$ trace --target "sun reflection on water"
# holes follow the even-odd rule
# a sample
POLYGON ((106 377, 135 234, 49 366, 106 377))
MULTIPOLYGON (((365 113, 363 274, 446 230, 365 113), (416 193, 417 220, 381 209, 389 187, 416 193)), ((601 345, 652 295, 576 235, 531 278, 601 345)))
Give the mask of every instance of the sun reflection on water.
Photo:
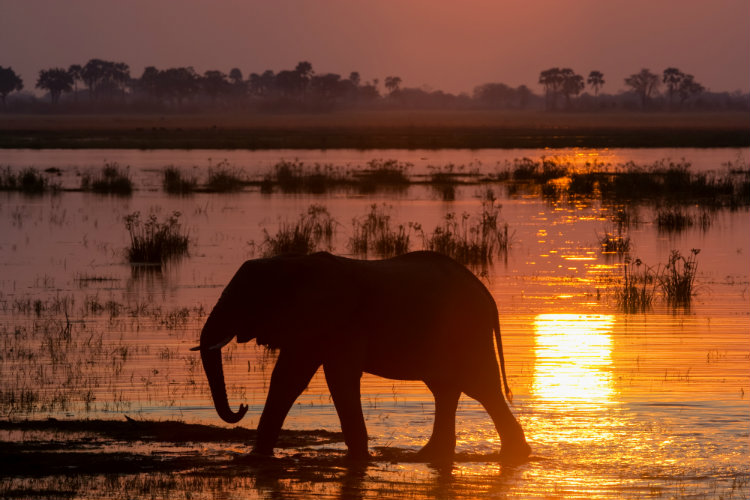
POLYGON ((551 403, 574 403, 577 408, 606 404, 612 401, 614 390, 611 373, 612 357, 612 342, 611 333, 614 322, 613 315, 541 314, 537 316, 534 323, 535 341, 534 350, 536 359, 532 385, 532 393, 537 399, 551 403))

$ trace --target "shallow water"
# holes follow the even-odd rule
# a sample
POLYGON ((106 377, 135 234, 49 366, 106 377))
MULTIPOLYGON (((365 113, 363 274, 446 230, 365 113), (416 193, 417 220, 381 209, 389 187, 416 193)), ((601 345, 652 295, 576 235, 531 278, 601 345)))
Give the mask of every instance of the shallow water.
MULTIPOLYGON (((513 410, 523 425, 534 453, 532 462, 512 468, 491 461, 500 444, 490 420, 476 402, 462 398, 457 416, 458 452, 488 456, 487 462, 459 462, 447 472, 419 464, 379 462, 355 480, 290 482, 282 487, 284 496, 337 495, 349 487, 365 498, 388 494, 395 496, 470 498, 482 495, 517 498, 641 498, 645 497, 748 498, 750 470, 750 370, 750 260, 749 210, 714 212, 710 228, 671 233, 656 231, 654 206, 639 206, 640 223, 628 230, 635 246, 631 254, 653 267, 666 262, 671 250, 698 250, 698 292, 689 309, 673 309, 657 297, 650 312, 624 315, 617 306, 613 292, 622 278, 622 257, 601 254, 596 236, 611 228, 612 208, 587 200, 550 202, 531 195, 510 195, 496 186, 502 217, 513 234, 511 251, 496 261, 484 278, 500 310, 507 370, 514 395, 513 410)), ((332 251, 346 255, 352 217, 363 216, 373 203, 387 203, 395 223, 419 222, 428 233, 450 212, 476 214, 480 208, 477 186, 459 187, 455 201, 446 202, 426 186, 413 186, 399 194, 264 195, 253 189, 232 195, 204 194, 176 198, 160 192, 158 168, 166 164, 206 166, 206 152, 109 152, 107 160, 129 165, 138 191, 126 198, 72 192, 36 197, 0 192, 0 413, 5 418, 177 418, 190 422, 223 425, 214 412, 197 355, 191 352, 206 316, 239 263, 256 254, 265 229, 274 233, 280 221, 296 219, 312 203, 323 204, 339 223, 332 251), (190 255, 161 269, 131 268, 123 255, 129 241, 122 217, 137 210, 164 216, 177 209, 191 237, 190 255)), ((367 375, 362 380, 363 405, 372 447, 387 446, 418 450, 432 430, 432 398, 421 383, 391 381, 367 375)), ((251 405, 242 426, 257 425, 275 355, 251 345, 230 344, 224 351, 230 403, 251 405)), ((285 424, 288 429, 338 429, 338 419, 320 373, 295 405, 285 424)), ((65 175, 102 164, 95 151, 3 153, 2 164, 63 167, 65 175)), ((740 150, 676 150, 682 159, 717 169, 745 152, 740 150)), ((432 152, 442 164, 475 161, 494 166, 508 152, 432 152)), ((359 163, 373 158, 370 152, 294 152, 307 162, 359 163)), ((213 152, 244 168, 278 160, 287 152, 213 152), (232 155, 260 155, 244 163, 232 155)), ((272 496, 274 491, 252 481, 228 487, 227 496, 272 496)), ((647 163, 664 158, 651 149, 614 152, 618 160, 647 163)), ((416 163, 423 153, 403 151, 377 155, 416 163)), ((513 152, 511 158, 545 153, 513 152)))

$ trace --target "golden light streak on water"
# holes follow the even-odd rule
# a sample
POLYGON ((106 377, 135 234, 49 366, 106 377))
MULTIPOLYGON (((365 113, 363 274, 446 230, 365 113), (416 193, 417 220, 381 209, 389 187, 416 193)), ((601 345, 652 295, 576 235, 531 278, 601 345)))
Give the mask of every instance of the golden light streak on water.
POLYGON ((535 341, 534 350, 536 359, 532 385, 532 394, 542 400, 550 402, 567 403, 586 406, 607 404, 613 399, 614 391, 610 369, 612 364, 612 340, 611 335, 615 316, 608 315, 543 314, 535 318, 534 329, 535 341))

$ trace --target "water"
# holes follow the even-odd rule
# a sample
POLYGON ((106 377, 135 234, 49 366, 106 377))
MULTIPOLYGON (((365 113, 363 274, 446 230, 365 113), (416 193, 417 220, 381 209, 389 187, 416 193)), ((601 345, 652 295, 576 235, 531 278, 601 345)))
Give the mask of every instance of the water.
MULTIPOLYGON (((469 498, 484 495, 518 498, 641 498, 646 497, 747 498, 750 473, 750 371, 750 260, 749 210, 715 212, 710 228, 663 234, 654 227, 655 208, 645 204, 638 209, 642 224, 630 228, 634 256, 653 266, 666 263, 671 250, 699 249, 698 294, 689 309, 673 309, 658 298, 648 313, 622 314, 613 295, 622 274, 622 259, 600 253, 597 237, 610 227, 611 208, 593 202, 551 203, 530 195, 510 195, 496 186, 502 217, 514 235, 508 258, 498 258, 484 278, 500 310, 507 369, 514 395, 513 410, 523 425, 534 453, 531 463, 512 468, 488 461, 459 462, 447 473, 419 464, 374 463, 354 487, 364 497, 377 496, 384 488, 398 496, 469 498)), ((261 173, 281 157, 360 166, 374 157, 373 152, 341 151, 247 152, 235 151, 41 151, 2 151, 0 163, 14 166, 61 167, 65 178, 75 179, 75 171, 100 167, 104 160, 130 165, 137 192, 126 198, 72 192, 34 197, 0 192, 0 414, 9 419, 56 417, 66 419, 140 417, 222 425, 211 404, 198 357, 187 349, 194 346, 207 313, 241 262, 255 255, 265 229, 274 234, 280 221, 293 220, 312 203, 323 204, 339 223, 332 251, 346 255, 352 217, 363 216, 372 204, 387 204, 395 223, 419 222, 428 233, 450 212, 476 214, 480 207, 477 186, 459 187, 455 201, 446 202, 426 186, 413 186, 399 194, 264 195, 253 189, 230 195, 198 193, 187 197, 170 197, 159 191, 159 168, 169 164, 206 170, 209 157, 226 159, 249 172, 261 173), (129 241, 122 217, 135 211, 165 215, 178 210, 191 239, 190 256, 159 270, 131 268, 123 255, 129 241)), ((362 381, 362 400, 372 447, 386 446, 417 450, 425 443, 432 429, 432 398, 420 382, 397 382, 366 375, 362 381)), ((251 405, 242 426, 257 425, 275 355, 253 346, 231 344, 224 350, 230 403, 251 405)), ((614 158, 613 163, 649 163, 666 158, 684 158, 703 170, 720 169, 722 163, 748 157, 746 150, 668 150, 566 151, 566 158, 614 158)), ((418 170, 429 164, 471 164, 489 168, 514 158, 559 154, 547 151, 387 151, 375 156, 413 162, 418 170)), ((483 455, 497 451, 500 444, 491 422, 476 402, 462 397, 457 417, 458 453, 483 455)), ((338 430, 338 419, 320 373, 290 412, 285 428, 338 430)), ((309 482, 284 486, 284 495, 303 497, 312 490, 334 497, 351 484, 309 482)), ((267 497, 269 491, 243 482, 235 491, 236 495, 267 497)))

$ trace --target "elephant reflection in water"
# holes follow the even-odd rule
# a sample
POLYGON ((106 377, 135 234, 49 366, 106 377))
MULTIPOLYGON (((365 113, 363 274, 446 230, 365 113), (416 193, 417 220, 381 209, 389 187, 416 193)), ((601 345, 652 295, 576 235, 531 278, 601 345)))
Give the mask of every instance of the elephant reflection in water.
POLYGON ((198 346, 217 413, 227 423, 237 423, 248 409, 243 403, 235 413, 228 404, 220 350, 235 337, 240 344, 251 340, 279 351, 263 412, 259 420, 254 453, 271 455, 286 416, 321 364, 337 412, 350 459, 368 459, 367 432, 360 402, 360 378, 364 372, 392 379, 424 381, 435 397, 435 420, 431 437, 418 456, 427 461, 452 459, 456 447, 455 424, 457 403, 462 392, 480 402, 490 415, 501 438, 501 457, 511 460, 524 460, 530 453, 522 428, 506 404, 501 385, 509 395, 496 305, 490 293, 471 272, 448 257, 432 252, 416 252, 384 260, 372 261, 352 260, 323 252, 311 255, 289 255, 247 261, 242 265, 223 292, 204 325, 198 346), (498 368, 495 341, 501 364, 498 368))

